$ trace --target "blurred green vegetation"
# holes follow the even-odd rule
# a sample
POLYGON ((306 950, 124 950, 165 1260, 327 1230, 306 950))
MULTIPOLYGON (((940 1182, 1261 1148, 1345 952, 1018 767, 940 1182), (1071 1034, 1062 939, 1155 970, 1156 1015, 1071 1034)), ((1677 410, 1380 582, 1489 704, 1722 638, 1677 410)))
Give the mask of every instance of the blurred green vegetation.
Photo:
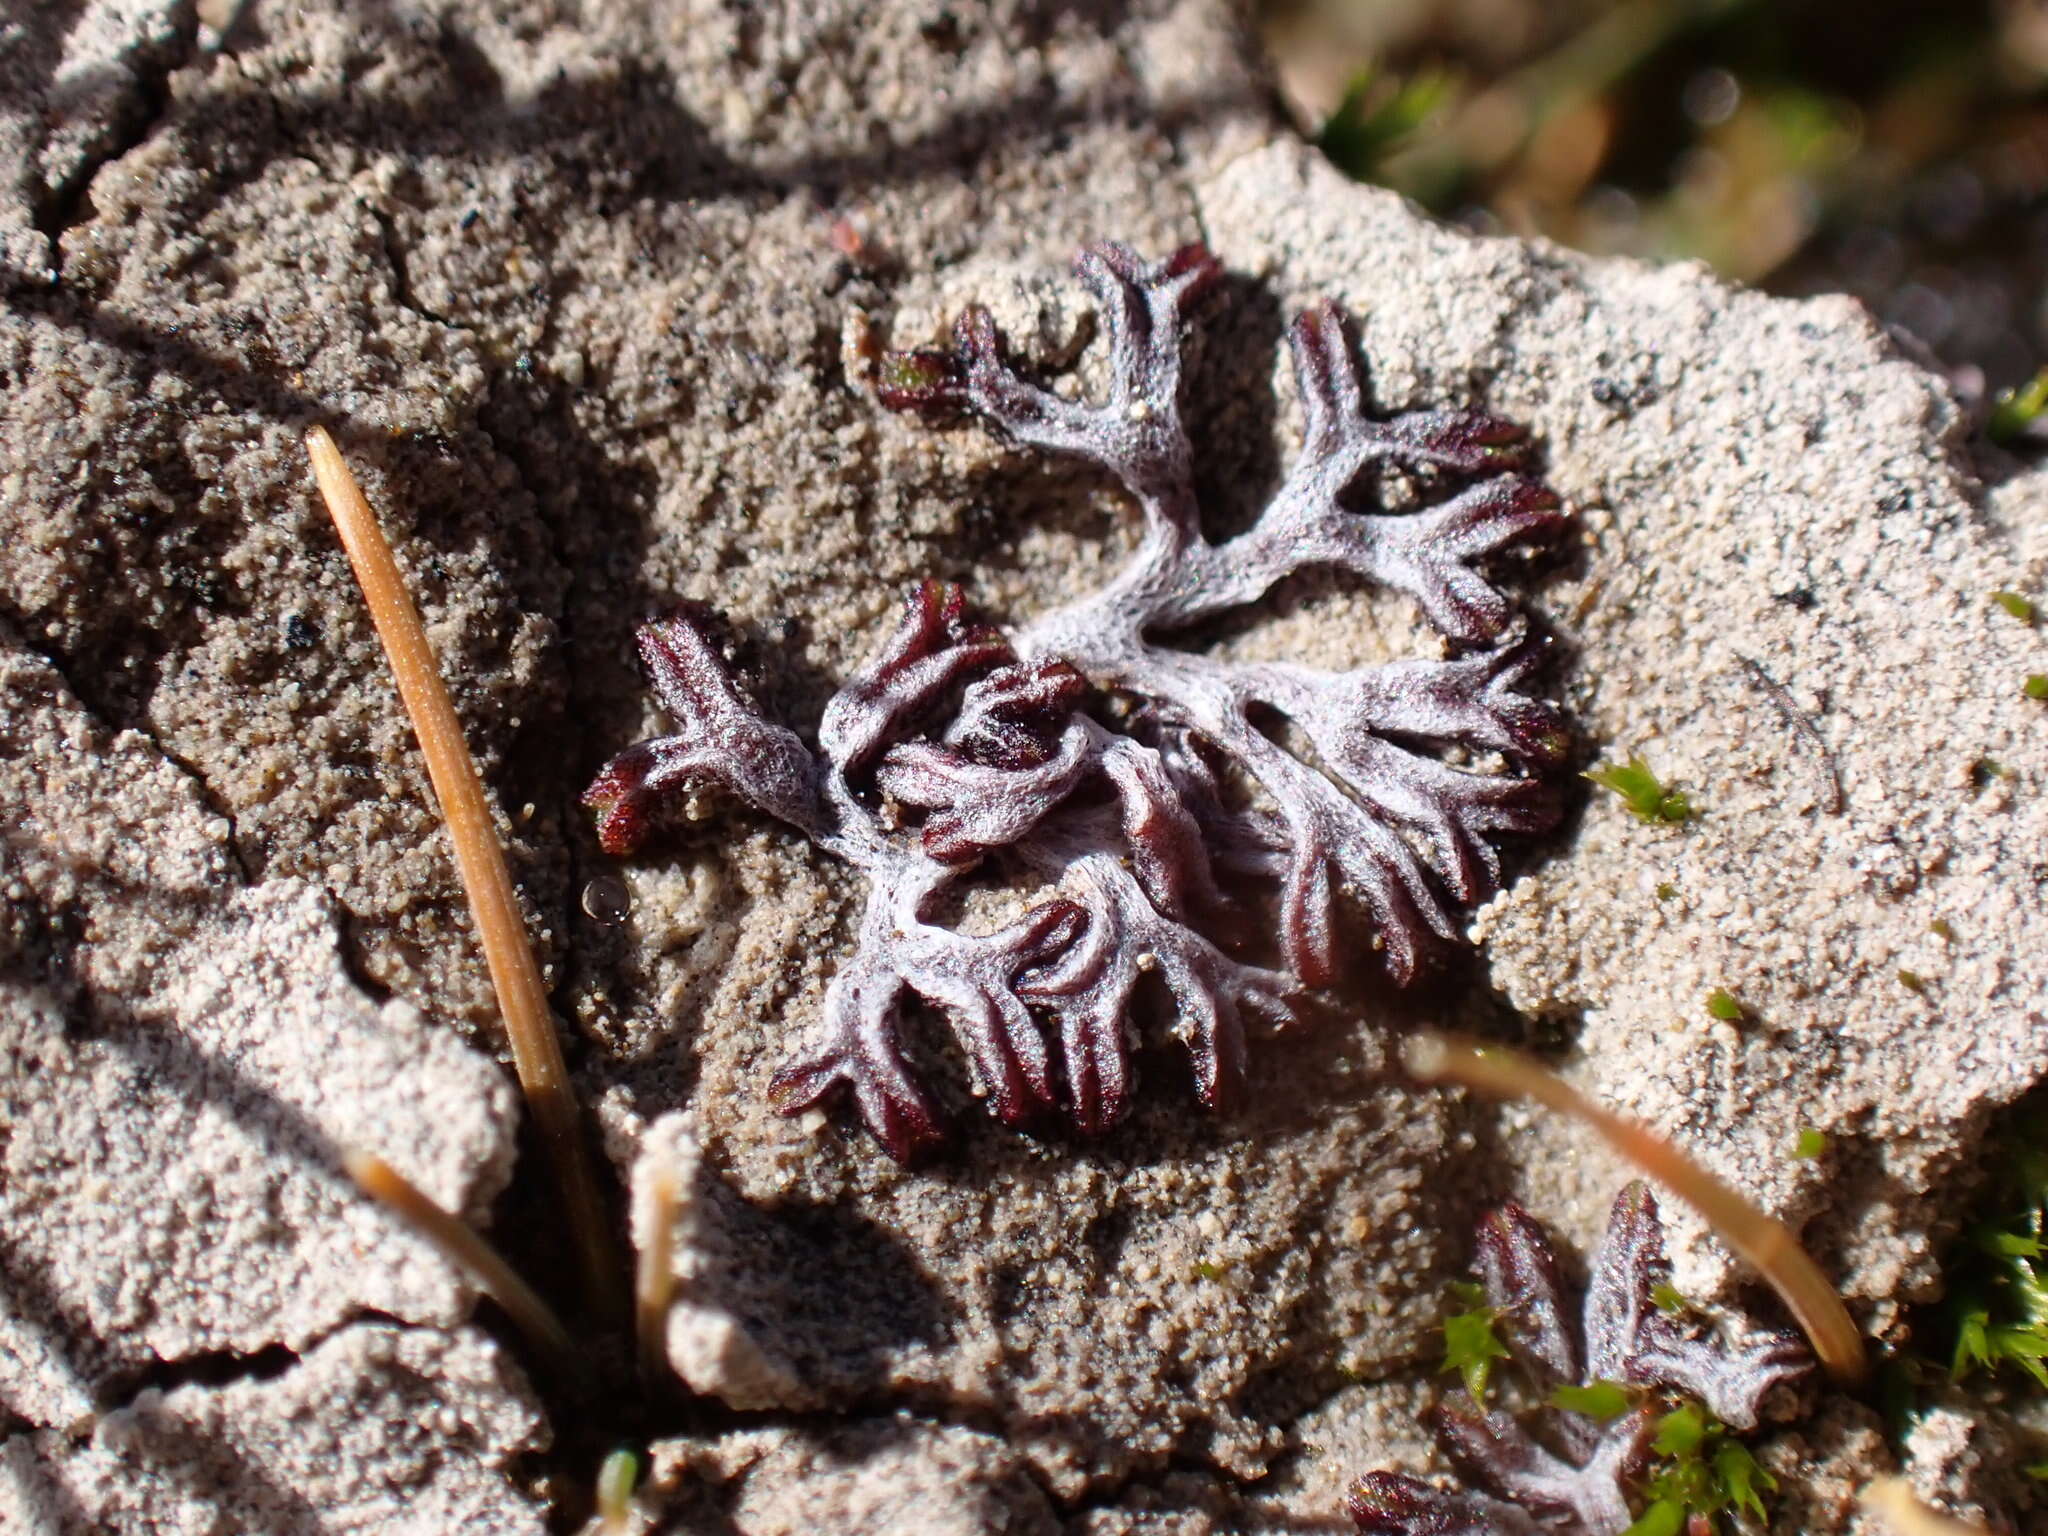
POLYGON ((2048 5, 2032 0, 1265 0, 1262 21, 1291 108, 1336 164, 1353 176, 1400 190, 1434 212, 1479 229, 1547 237, 1597 253, 1705 261, 1729 276, 1790 295, 1845 290, 1926 343, 1968 395, 2021 387, 2048 362, 2048 5))
POLYGON ((2048 1389, 2048 1240, 2048 1153, 2024 1144, 2005 1167, 1994 1193, 1991 1216, 1968 1231, 1961 1252, 1949 1263, 1946 1311, 1953 1343, 1950 1370, 1958 1380, 1977 1370, 2017 1369, 2048 1389))

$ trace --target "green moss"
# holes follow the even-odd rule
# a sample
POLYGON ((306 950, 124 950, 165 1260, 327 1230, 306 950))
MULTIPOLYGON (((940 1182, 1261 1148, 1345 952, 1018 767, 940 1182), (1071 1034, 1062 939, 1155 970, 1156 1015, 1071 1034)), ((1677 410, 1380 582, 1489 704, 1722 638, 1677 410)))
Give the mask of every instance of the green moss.
POLYGON ((1678 894, 1678 889, 1676 885, 1668 881, 1659 883, 1655 888, 1655 896, 1660 901, 1666 901, 1675 898, 1678 894))
POLYGON ((1945 919, 1938 918, 1929 923, 1929 931, 1947 942, 1953 942, 1955 938, 1955 932, 1952 925, 1945 919))
POLYGON ((1626 764, 1608 763, 1586 773, 1585 778, 1620 795, 1630 812, 1645 822, 1676 824, 1686 822, 1694 812, 1684 792, 1666 788, 1641 756, 1632 754, 1626 764))
POLYGON ((1749 1450, 1696 1403, 1682 1403, 1658 1421, 1651 1449, 1657 1459, 1645 1484, 1647 1507, 1623 1536, 1675 1536, 1696 1519, 1706 1531, 1720 1530, 1719 1516, 1739 1514, 1761 1523, 1765 1518, 1762 1492, 1776 1487, 1775 1479, 1758 1464, 1749 1450))
POLYGON ((1734 1439, 1722 1439, 1713 1449, 1712 1459, 1717 1487, 1725 1501, 1724 1508, 1744 1512, 1761 1524, 1767 1518, 1760 1491, 1776 1487, 1775 1479, 1758 1464, 1746 1446, 1734 1439))
POLYGON ((1950 1373, 1959 1380, 1979 1370, 1995 1372, 2004 1367, 2014 1367, 2048 1389, 2048 1153, 2029 1148, 2006 1164, 2010 1168, 2001 1211, 1970 1231, 1961 1258, 1951 1266, 1950 1295, 1946 1308, 1955 1338, 1950 1373))
POLYGON ((1684 1296, 1669 1282, 1660 1282, 1652 1287, 1650 1298, 1652 1302, 1660 1311, 1673 1315, 1680 1313, 1688 1309, 1689 1304, 1684 1296))
POLYGON ((1212 1282, 1221 1280, 1226 1273, 1225 1267, 1207 1260, 1195 1262, 1194 1272, 1201 1279, 1212 1282))

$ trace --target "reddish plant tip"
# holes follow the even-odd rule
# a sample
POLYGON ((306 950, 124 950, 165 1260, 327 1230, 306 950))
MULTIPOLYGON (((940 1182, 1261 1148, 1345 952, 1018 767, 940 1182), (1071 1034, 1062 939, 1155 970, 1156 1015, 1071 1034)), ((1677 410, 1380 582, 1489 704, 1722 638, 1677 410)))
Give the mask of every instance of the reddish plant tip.
POLYGON ((876 394, 880 402, 890 409, 927 411, 936 413, 957 410, 964 404, 964 370, 958 353, 936 347, 884 353, 877 364, 876 394))
POLYGON ((656 696, 679 728, 676 734, 641 742, 607 761, 581 799, 597 814, 599 842, 607 853, 623 855, 636 849, 652 829, 705 788, 719 786, 752 806, 808 831, 818 825, 823 809, 813 757, 793 733, 762 718, 733 677, 701 611, 685 609, 638 629, 636 636, 640 656, 656 696))
POLYGON ((769 1081, 769 1101, 781 1114, 793 1116, 808 1112, 851 1088, 855 1105, 869 1131, 893 1160, 906 1166, 944 1143, 946 1136, 936 1110, 924 1094, 906 1081, 896 1081, 884 1063, 863 1063, 834 1056, 816 1056, 778 1070, 769 1081))
POLYGON ((792 1113, 847 1096, 891 1155, 907 1157, 937 1139, 942 1121, 899 1046, 903 1009, 919 1002, 947 1021, 992 1114, 1021 1125, 1055 1109, 1088 1133, 1115 1125, 1130 1103, 1129 1018, 1140 985, 1163 987, 1204 1103, 1223 1106, 1242 1090, 1249 1022, 1290 1023, 1298 990, 1334 979, 1346 905, 1365 913, 1388 972, 1403 983, 1463 927, 1454 909, 1498 888, 1497 838, 1545 831, 1559 812, 1545 773, 1569 751, 1562 712, 1523 690, 1543 656, 1490 567, 1564 526, 1557 497, 1527 474, 1529 448, 1515 424, 1473 409, 1370 415, 1342 311, 1323 302, 1289 332, 1307 432, 1288 480, 1253 527, 1220 545, 1203 536, 1179 388, 1189 320, 1222 268, 1197 244, 1153 264, 1108 241, 1082 250, 1075 271, 1097 302, 1109 357, 1109 391, 1099 404, 1050 393, 1015 372, 990 312, 970 305, 953 326, 953 346, 887 354, 877 394, 887 408, 970 412, 1020 445, 1091 461, 1122 483, 1147 527, 1131 565, 1114 580, 1008 636, 968 621, 960 587, 927 580, 908 593, 897 629, 826 705, 814 751, 752 709, 697 615, 683 614, 641 635, 650 678, 677 729, 614 758, 587 793, 606 849, 624 852, 701 789, 717 786, 791 824, 864 873, 870 891, 856 951, 829 986, 816 1036, 771 1088, 777 1106, 792 1113), (1340 567, 1406 595, 1463 650, 1345 672, 1224 659, 1165 644, 1172 634, 1252 603, 1295 571, 1340 567), (978 869, 1045 896, 1016 923, 992 933, 962 933, 936 920, 950 886, 978 869), (1278 922, 1285 970, 1246 963, 1227 944, 1262 907, 1278 922), (1386 471, 1409 471, 1421 504, 1382 509, 1373 500, 1386 471), (1297 757, 1263 727, 1283 716, 1314 749, 1297 757), (1111 716, 1097 707, 1105 694, 1135 706, 1111 716), (1503 769, 1457 766, 1490 755, 1503 769))
POLYGON ((596 828, 602 851, 614 857, 626 857, 639 849, 649 831, 648 807, 652 798, 643 790, 651 775, 651 754, 642 744, 612 758, 582 794, 581 803, 596 814, 596 828))
POLYGON ((1040 765, 1054 754, 1063 724, 1081 704, 1090 689, 1086 679, 1070 664, 1057 659, 1004 667, 968 687, 959 715, 946 737, 977 763, 1004 769, 1021 769, 1040 765))
MULTIPOLYGON (((1197 274, 1201 282, 1212 282, 1221 276, 1222 266, 1201 243, 1185 244, 1172 253, 1162 265, 1163 274, 1170 279, 1177 279, 1188 274, 1197 274)), ((1112 244, 1105 244, 1094 248, 1128 255, 1128 248, 1112 244)), ((1134 278, 1138 277, 1142 271, 1141 267, 1124 275, 1134 278)))
POLYGON ((1363 1536, 1537 1536, 1544 1528, 1518 1509, 1505 1505, 1481 1512, 1469 1507, 1469 1496, 1444 1492, 1402 1474, 1373 1472, 1358 1479, 1349 1490, 1345 1507, 1363 1536))
POLYGON ((907 595, 904 606, 908 617, 917 625, 920 645, 928 649, 940 635, 957 640, 966 610, 965 590, 960 584, 927 577, 907 595))

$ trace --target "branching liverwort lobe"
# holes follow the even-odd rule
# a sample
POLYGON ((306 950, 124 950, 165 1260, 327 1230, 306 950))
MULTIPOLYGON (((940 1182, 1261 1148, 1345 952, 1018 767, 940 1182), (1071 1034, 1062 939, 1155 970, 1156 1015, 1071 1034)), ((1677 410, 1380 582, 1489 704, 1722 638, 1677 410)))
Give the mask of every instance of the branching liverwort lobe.
POLYGON ((829 986, 818 1031, 771 1091, 789 1113, 846 1093, 890 1154, 903 1159, 941 1136, 941 1116, 899 1046, 901 1011, 916 996, 947 1019, 994 1114, 1016 1125, 1057 1109, 1090 1133, 1115 1124, 1130 1102, 1127 1018, 1142 977, 1164 984, 1205 1104, 1226 1104, 1241 1083, 1248 1016, 1286 1025, 1299 992, 1335 976, 1340 894, 1362 905, 1392 977, 1410 980, 1430 939, 1455 940, 1458 908, 1490 896, 1500 878, 1495 836, 1546 831, 1558 815, 1552 770, 1569 747, 1560 711, 1521 690, 1542 649, 1481 565, 1502 551, 1551 539, 1566 522, 1556 496, 1530 475, 1520 430, 1480 411, 1436 410, 1372 417, 1341 314, 1327 302, 1300 315, 1289 336, 1307 430, 1292 472, 1252 527, 1221 543, 1204 538, 1180 399, 1182 350, 1197 304, 1221 269, 1196 245, 1153 265, 1108 242, 1085 249, 1076 266, 1107 327, 1111 384, 1102 402, 1067 400, 1015 371, 987 310, 963 312, 951 347, 887 355, 879 395, 890 408, 977 417, 1019 444, 1095 462, 1118 480, 1144 521, 1137 553, 1110 584, 1009 634, 968 621, 959 587, 928 581, 910 593, 897 632, 827 705, 814 747, 757 712, 717 644, 708 614, 686 609, 640 630, 640 656, 675 730, 614 757, 585 794, 607 852, 628 854, 686 798, 716 784, 862 871, 870 889, 856 949, 829 986), (1233 661, 1171 647, 1163 638, 1256 602, 1285 576, 1335 567, 1410 596, 1450 644, 1449 654, 1330 673, 1278 661, 1233 661), (934 918, 949 887, 988 864, 1049 893, 1018 920, 991 933, 959 932, 934 918), (1279 966, 1241 960, 1216 936, 1245 926, 1222 885, 1272 889, 1279 966), (1375 492, 1389 471, 1422 487, 1421 504, 1391 510, 1375 492), (1298 756, 1261 725, 1282 716, 1310 749, 1298 756))
POLYGON ((1753 1326, 1733 1342, 1662 1310, 1656 1300, 1667 1269, 1658 1207, 1646 1184, 1632 1183, 1617 1197, 1603 1241, 1592 1262, 1582 1303, 1574 1309, 1559 1257, 1543 1229, 1516 1204, 1490 1212, 1478 1226, 1476 1266, 1486 1302, 1499 1316, 1509 1355, 1538 1407, 1522 1414, 1468 1399, 1438 1406, 1436 1436, 1466 1479, 1462 1486, 1440 1487, 1400 1473, 1369 1472, 1350 1489, 1348 1507, 1361 1536, 1620 1536, 1634 1526, 1630 1494, 1641 1495, 1660 1416, 1676 1402, 1695 1402, 1728 1430, 1753 1430, 1769 1392, 1809 1370, 1812 1362, 1795 1335, 1753 1326), (1560 1404, 1575 1401, 1560 1389, 1615 1389, 1626 1405, 1606 1419, 1560 1404))

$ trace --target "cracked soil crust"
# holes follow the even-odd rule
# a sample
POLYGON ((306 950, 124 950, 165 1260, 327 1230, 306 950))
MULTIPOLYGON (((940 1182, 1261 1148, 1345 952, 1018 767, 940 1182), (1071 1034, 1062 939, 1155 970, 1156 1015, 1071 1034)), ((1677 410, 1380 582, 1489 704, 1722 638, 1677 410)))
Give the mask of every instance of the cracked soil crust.
MULTIPOLYGON (((1389 1040, 1414 1017, 1501 1027, 1500 1002, 1455 973, 1398 997, 1365 953, 1306 1028, 1255 1050, 1244 1111, 1204 1117, 1159 1024, 1141 1032, 1133 1115, 1105 1138, 1025 1137, 968 1114, 939 1158, 905 1172, 843 1121, 775 1116, 761 1087, 794 1053, 853 937, 858 889, 798 840, 731 809, 624 866, 602 856, 575 798, 599 762, 658 728, 631 657, 632 627, 678 600, 716 606, 763 712, 808 729, 918 578, 961 580, 981 612, 1018 625, 1103 582, 1130 553, 1130 510, 1088 469, 883 413, 866 376, 877 346, 933 342, 966 302, 987 303, 1024 366, 1068 389, 1100 389, 1096 318, 1065 272, 1078 246, 1106 236, 1155 256, 1200 238, 1224 263, 1185 381, 1204 513, 1225 534, 1268 498, 1301 433, 1280 339, 1285 317, 1326 296, 1355 316, 1374 409, 1476 406, 1530 427, 1578 530, 1566 557, 1525 573, 1587 761, 1642 750, 1703 809, 1688 829, 1648 830, 1594 797, 1475 920, 1484 981, 1555 1038, 1581 1086, 1670 1132, 1805 1233, 1874 1331, 1929 1294, 1989 1116, 2045 1074, 2048 746, 2018 687, 2040 646, 1984 598, 2046 582, 2039 482, 2015 479, 1986 503, 1953 399, 1846 301, 1767 301, 1708 279, 1457 235, 1333 174, 1275 121, 1250 48, 1222 3, 726 4, 44 0, 0 21, 0 1518, 37 1530, 323 1529, 536 1531, 590 1471, 569 1421, 558 1458, 520 1367, 468 1323, 469 1291, 341 1179, 334 1149, 368 1143, 437 1197, 485 1221, 511 1178, 516 1122, 484 976, 405 722, 298 446, 315 421, 334 429, 398 548, 497 808, 576 1071, 623 1185, 652 1157, 686 1168, 696 1224, 670 1344, 700 1395, 659 1422, 648 1495, 677 1529, 1154 1532, 1327 1529, 1347 1477, 1379 1466, 1425 1472, 1434 1322, 1478 1209, 1508 1193, 1583 1246, 1612 1201, 1617 1171, 1567 1130, 1408 1089, 1386 1073, 1389 1040), (1741 1028, 1701 1011, 1715 987, 1743 998, 1741 1028), (1786 1155, 1805 1128, 1828 1134, 1827 1158, 1786 1155)), ((1410 606, 1354 580, 1307 577, 1203 645, 1338 670, 1433 647, 1410 606)), ((1857 1405, 1827 1404, 1772 1442, 1804 1530, 1847 1529, 1845 1487, 1890 1456, 1857 1405)), ((1696 1225, 1670 1212, 1680 1289, 1725 1299, 1744 1281, 1696 1225)), ((498 1225, 529 1265, 560 1264, 517 1189, 498 1225)), ((957 1112, 968 1086, 945 1052, 913 1039, 920 1070, 957 1112)), ((1913 1466, 1965 1501, 1975 1486, 1930 1448, 1913 1466)))

